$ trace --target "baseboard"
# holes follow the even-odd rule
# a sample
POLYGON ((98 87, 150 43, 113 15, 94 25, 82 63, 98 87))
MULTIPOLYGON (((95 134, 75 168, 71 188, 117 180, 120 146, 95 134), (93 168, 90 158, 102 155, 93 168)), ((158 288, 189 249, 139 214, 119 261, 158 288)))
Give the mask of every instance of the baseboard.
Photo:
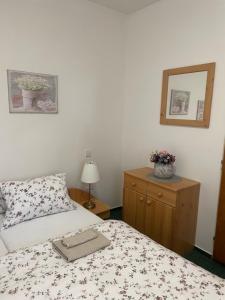
POLYGON ((194 246, 194 249, 201 253, 202 254, 209 258, 214 258, 211 256, 213 255, 209 253, 196 246, 194 246))
POLYGON ((122 209, 122 206, 117 206, 119 207, 113 207, 109 210, 112 211, 118 209, 122 209))

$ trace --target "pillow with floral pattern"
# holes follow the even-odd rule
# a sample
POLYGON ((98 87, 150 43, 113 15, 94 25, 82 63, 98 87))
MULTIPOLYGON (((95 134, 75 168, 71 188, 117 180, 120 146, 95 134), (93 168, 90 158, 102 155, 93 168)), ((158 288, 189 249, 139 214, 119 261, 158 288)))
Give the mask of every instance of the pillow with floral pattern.
POLYGON ((6 204, 1 194, 1 191, 0 193, 0 214, 1 214, 5 213, 6 209, 6 204))
POLYGON ((44 216, 71 210, 75 209, 76 207, 68 195, 65 178, 65 174, 59 174, 23 181, 9 181, 1 183, 0 186, 1 193, 6 203, 7 208, 1 229, 6 229, 21 222, 32 219, 44 216))

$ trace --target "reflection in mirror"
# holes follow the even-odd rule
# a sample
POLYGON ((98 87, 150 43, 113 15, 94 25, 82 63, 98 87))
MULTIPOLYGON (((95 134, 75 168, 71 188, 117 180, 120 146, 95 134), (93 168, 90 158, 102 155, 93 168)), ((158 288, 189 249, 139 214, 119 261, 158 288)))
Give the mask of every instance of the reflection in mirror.
POLYGON ((203 112, 204 108, 205 94, 207 78, 207 72, 197 72, 193 73, 176 75, 169 76, 168 89, 167 106, 167 110, 166 117, 171 119, 201 120, 203 120, 203 112), (198 117, 197 114, 198 109, 199 110, 198 117))
POLYGON ((168 70, 164 71, 163 76, 162 101, 161 106, 161 113, 160 122, 161 124, 190 126, 205 127, 209 126, 210 113, 215 69, 215 63, 207 64, 168 70))

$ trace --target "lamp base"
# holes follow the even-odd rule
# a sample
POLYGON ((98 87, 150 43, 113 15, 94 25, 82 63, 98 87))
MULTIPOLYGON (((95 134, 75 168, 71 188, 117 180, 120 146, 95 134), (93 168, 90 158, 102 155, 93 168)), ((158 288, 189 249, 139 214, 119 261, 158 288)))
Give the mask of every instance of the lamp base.
POLYGON ((85 207, 85 208, 90 210, 91 209, 95 208, 96 204, 92 201, 94 200, 90 200, 86 202, 82 205, 85 207))

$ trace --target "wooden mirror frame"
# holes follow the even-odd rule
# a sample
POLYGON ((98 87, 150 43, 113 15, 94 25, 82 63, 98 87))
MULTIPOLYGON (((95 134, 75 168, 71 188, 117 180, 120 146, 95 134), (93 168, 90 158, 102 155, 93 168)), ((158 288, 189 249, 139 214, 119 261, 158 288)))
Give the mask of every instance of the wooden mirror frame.
POLYGON ((211 109, 211 104, 212 100, 213 90, 215 71, 215 63, 207 63, 209 64, 204 64, 186 67, 164 70, 163 73, 162 95, 161 102, 160 124, 167 125, 187 126, 198 127, 202 127, 209 128, 211 109), (204 109, 203 120, 194 120, 172 119, 168 119, 166 116, 167 105, 168 91, 169 76, 183 74, 199 72, 204 72, 207 71, 207 79, 205 95, 205 100, 204 109))

